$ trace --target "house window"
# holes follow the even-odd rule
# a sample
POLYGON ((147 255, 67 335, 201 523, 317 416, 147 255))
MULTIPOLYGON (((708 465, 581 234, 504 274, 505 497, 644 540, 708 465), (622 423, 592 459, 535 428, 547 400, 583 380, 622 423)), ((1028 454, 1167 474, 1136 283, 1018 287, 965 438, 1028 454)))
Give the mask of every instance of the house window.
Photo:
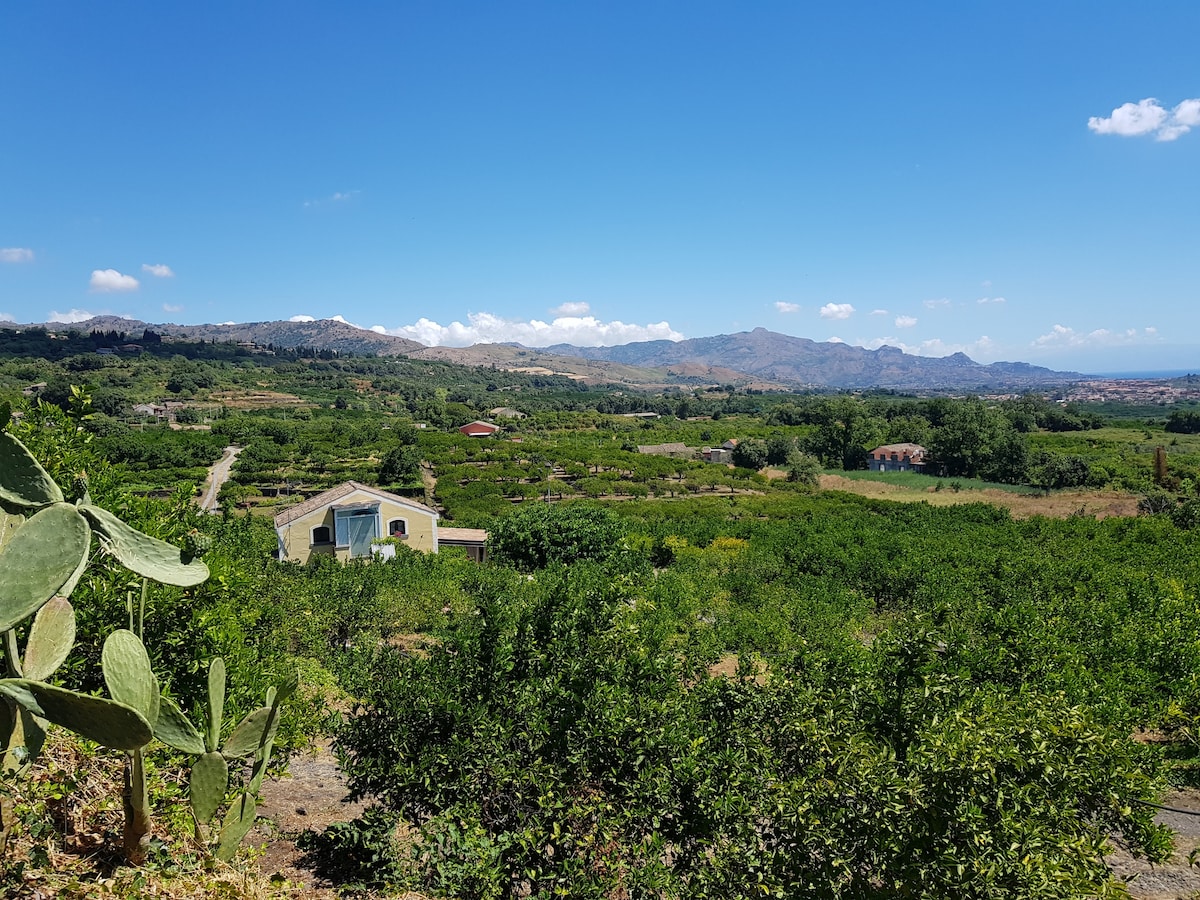
POLYGON ((407 522, 403 519, 394 519, 389 521, 387 532, 390 537, 401 539, 406 539, 407 535, 407 522))
POLYGON ((328 544, 332 542, 331 528, 325 525, 313 527, 311 534, 311 545, 324 544, 328 544))
POLYGON ((335 528, 336 544, 338 548, 349 549, 351 557, 369 557, 371 553, 371 544, 379 535, 378 505, 373 504, 369 506, 349 507, 335 510, 335 528))

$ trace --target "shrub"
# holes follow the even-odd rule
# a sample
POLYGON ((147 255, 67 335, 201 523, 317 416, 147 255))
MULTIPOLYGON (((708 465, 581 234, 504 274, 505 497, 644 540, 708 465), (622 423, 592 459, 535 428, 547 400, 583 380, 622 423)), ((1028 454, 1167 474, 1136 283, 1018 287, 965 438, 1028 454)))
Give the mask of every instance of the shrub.
POLYGON ((622 521, 606 509, 574 504, 547 504, 533 503, 525 505, 495 525, 489 533, 488 554, 496 562, 513 566, 522 571, 533 571, 557 563, 568 563, 584 560, 603 560, 611 558, 624 551, 625 526, 622 521))

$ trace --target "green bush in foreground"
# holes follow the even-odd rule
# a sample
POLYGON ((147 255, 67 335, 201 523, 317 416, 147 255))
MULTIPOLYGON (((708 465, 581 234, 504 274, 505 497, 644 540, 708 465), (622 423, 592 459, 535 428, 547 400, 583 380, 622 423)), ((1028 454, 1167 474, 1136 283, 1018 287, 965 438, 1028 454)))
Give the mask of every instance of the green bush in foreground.
POLYGON ((419 827, 414 872, 429 890, 460 897, 568 896, 935 898, 1119 896, 1102 858, 1110 834, 1155 859, 1167 854, 1170 841, 1137 800, 1150 799, 1158 787, 1137 746, 1058 694, 977 686, 948 669, 938 640, 915 627, 878 639, 860 663, 829 665, 814 652, 778 659, 764 680, 747 665, 732 680, 685 668, 679 656, 631 627, 623 589, 594 567, 544 571, 533 583, 499 571, 480 578, 474 587, 478 607, 425 655, 381 654, 365 705, 340 733, 339 748, 355 796, 370 796, 419 827))

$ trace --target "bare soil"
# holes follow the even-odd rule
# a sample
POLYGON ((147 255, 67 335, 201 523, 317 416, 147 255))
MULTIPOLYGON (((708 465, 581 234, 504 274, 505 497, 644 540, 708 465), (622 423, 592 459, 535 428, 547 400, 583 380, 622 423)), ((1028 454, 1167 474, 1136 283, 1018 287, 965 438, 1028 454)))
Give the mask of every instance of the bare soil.
POLYGON ((348 821, 360 815, 366 807, 365 803, 346 802, 347 791, 345 779, 327 741, 323 741, 311 752, 294 757, 289 764, 289 773, 280 779, 272 779, 262 785, 258 819, 255 828, 245 841, 250 846, 263 846, 263 853, 255 860, 259 873, 274 880, 285 880, 293 885, 302 885, 300 897, 334 898, 338 896, 332 885, 325 882, 304 865, 304 852, 297 848, 296 841, 307 830, 320 832, 333 823, 348 821))

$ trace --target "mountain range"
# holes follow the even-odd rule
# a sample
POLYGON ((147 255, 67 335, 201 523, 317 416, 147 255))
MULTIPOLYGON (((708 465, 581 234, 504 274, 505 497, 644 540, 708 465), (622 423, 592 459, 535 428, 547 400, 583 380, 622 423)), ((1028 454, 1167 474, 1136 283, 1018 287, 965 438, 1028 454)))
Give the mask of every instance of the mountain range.
POLYGON ((646 386, 687 383, 714 382, 784 388, 843 389, 890 388, 900 390, 1018 390, 1059 385, 1085 378, 1078 373, 1057 371, 1021 362, 977 363, 961 352, 944 357, 919 357, 887 345, 871 350, 838 342, 819 342, 756 328, 751 331, 671 342, 662 340, 603 347, 581 347, 565 344, 533 349, 514 344, 479 344, 464 348, 428 347, 410 339, 366 330, 335 319, 191 325, 154 324, 113 316, 99 316, 67 326, 57 322, 11 328, 41 327, 48 330, 113 331, 127 333, 132 341, 146 328, 169 340, 240 342, 284 348, 303 347, 360 355, 401 356, 528 372, 565 375, 593 382, 612 382, 646 386))

